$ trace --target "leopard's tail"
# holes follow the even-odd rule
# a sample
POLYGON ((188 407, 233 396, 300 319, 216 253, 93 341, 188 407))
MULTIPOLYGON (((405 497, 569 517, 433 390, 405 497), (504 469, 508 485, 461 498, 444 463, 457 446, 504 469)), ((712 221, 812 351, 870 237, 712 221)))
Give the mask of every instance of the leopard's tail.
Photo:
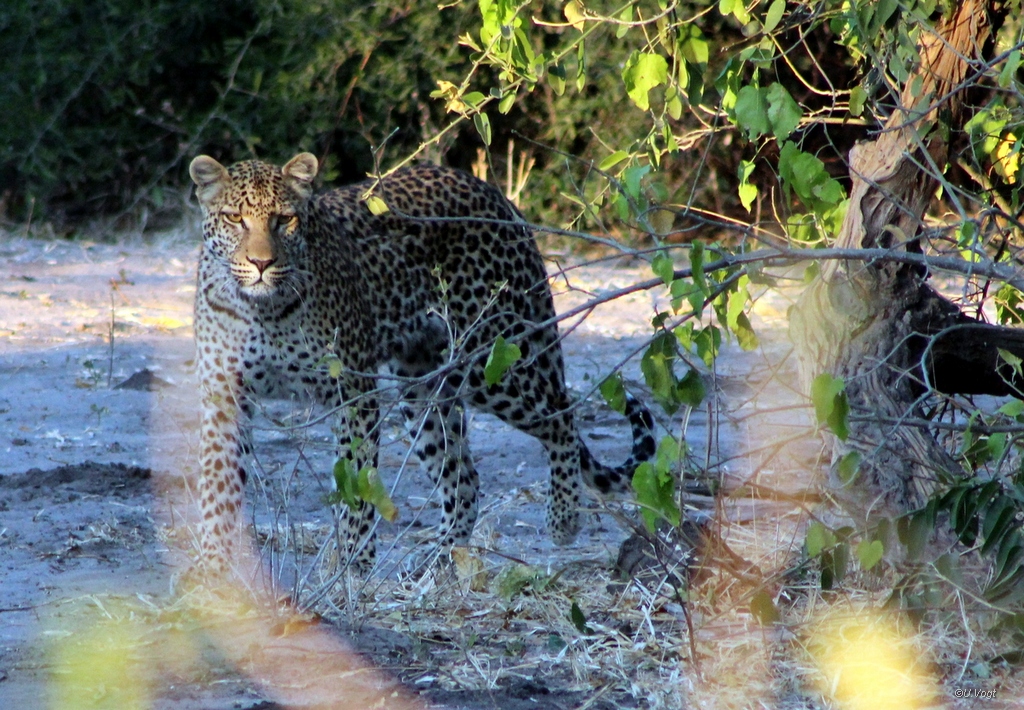
POLYGON ((581 470, 586 484, 604 495, 627 493, 632 490, 632 479, 637 467, 642 463, 653 458, 656 450, 656 443, 654 435, 654 422, 652 414, 639 400, 627 393, 624 413, 629 420, 632 432, 632 450, 629 457, 620 465, 615 467, 607 466, 597 461, 581 441, 581 470))

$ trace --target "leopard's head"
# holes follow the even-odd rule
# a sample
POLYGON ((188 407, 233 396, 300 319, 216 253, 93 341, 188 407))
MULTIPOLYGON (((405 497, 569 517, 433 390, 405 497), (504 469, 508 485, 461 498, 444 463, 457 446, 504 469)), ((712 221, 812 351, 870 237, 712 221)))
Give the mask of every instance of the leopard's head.
POLYGON ((210 156, 200 155, 193 160, 189 170, 203 214, 204 249, 208 255, 224 264, 230 271, 242 296, 254 300, 268 299, 280 294, 293 295, 304 270, 305 241, 304 232, 313 180, 318 170, 317 158, 309 153, 300 153, 280 168, 260 161, 243 161, 226 168, 210 156))

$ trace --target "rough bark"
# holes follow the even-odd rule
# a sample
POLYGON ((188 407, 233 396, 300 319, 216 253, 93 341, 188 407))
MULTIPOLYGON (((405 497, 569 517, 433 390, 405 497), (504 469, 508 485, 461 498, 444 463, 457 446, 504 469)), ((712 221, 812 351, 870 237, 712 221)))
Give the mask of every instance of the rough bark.
MULTIPOLYGON (((848 440, 833 442, 833 466, 828 480, 836 498, 854 518, 867 523, 879 515, 894 516, 922 506, 934 490, 936 470, 962 476, 964 472, 927 429, 895 423, 908 418, 921 419, 920 395, 929 388, 946 393, 1009 393, 1012 375, 997 356, 999 347, 1024 354, 1024 332, 978 323, 926 284, 927 275, 918 268, 891 262, 857 263, 828 262, 792 311, 791 334, 800 354, 804 384, 823 371, 844 378, 851 409, 876 415, 851 420, 848 440), (844 485, 838 478, 837 462, 851 450, 861 454, 859 473, 852 484, 844 485)), ((850 153, 851 200, 836 246, 847 248, 880 248, 921 252, 922 215, 937 188, 937 171, 946 164, 948 144, 944 138, 961 127, 965 111, 963 98, 991 41, 999 10, 991 0, 965 0, 922 41, 920 66, 876 140, 857 145, 850 153)))

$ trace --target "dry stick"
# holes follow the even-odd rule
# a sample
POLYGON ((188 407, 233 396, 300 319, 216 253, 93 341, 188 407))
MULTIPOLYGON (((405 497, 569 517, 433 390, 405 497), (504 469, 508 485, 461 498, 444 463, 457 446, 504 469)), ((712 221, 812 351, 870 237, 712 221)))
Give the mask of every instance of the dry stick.
POLYGON ((114 292, 116 288, 115 283, 111 279, 110 302, 109 347, 108 371, 107 384, 109 390, 112 384, 112 378, 114 355, 115 319, 114 292))

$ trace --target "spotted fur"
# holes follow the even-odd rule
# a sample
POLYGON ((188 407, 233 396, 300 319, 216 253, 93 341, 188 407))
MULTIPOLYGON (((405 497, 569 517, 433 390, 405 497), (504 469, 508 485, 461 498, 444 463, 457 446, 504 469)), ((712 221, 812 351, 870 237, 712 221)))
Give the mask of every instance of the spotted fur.
MULTIPOLYGON (((364 199, 369 183, 313 194, 312 182, 319 167, 314 156, 304 152, 280 168, 255 160, 224 167, 208 156, 196 157, 190 168, 203 214, 204 244, 199 264, 195 316, 198 371, 202 387, 201 470, 202 556, 216 570, 229 565, 236 550, 245 479, 244 456, 249 450, 249 422, 257 396, 306 396, 331 410, 339 457, 349 457, 358 467, 376 464, 379 408, 376 373, 385 366, 404 384, 404 411, 419 432, 414 451, 439 488, 443 506, 441 545, 468 542, 476 520, 478 479, 466 442, 464 403, 489 412, 540 440, 548 452, 551 470, 547 516, 549 530, 556 543, 569 544, 577 534, 583 482, 603 493, 626 491, 636 464, 654 454, 650 414, 631 399, 627 412, 633 428, 633 454, 618 468, 605 467, 592 458, 578 433, 565 383, 555 315, 542 257, 520 215, 496 189, 461 172, 428 165, 401 170, 373 186, 373 191, 390 209, 374 216, 364 199), (486 385, 482 372, 488 351, 498 335, 518 344, 523 355, 495 385, 486 385)), ((364 567, 373 562, 372 507, 364 504, 358 511, 345 510, 351 555, 364 567)))

